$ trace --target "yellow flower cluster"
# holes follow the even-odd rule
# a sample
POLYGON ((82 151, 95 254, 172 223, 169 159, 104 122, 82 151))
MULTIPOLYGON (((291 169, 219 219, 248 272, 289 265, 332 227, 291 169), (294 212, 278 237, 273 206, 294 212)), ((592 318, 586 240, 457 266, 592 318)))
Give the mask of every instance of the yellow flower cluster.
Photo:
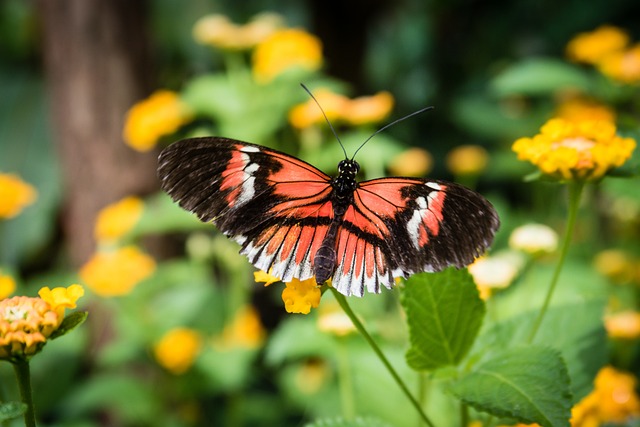
MULTIPOLYGON (((389 116, 394 104, 394 98, 389 92, 380 92, 376 95, 351 99, 343 95, 322 88, 314 92, 314 96, 322 107, 330 121, 342 121, 351 125, 360 125, 379 122, 389 116)), ((296 106, 289 112, 289 121, 295 128, 302 129, 320 123, 324 123, 324 118, 315 101, 310 100, 296 106)))
POLYGON ((590 426, 598 426, 607 423, 622 423, 633 417, 640 416, 640 400, 635 390, 637 383, 636 378, 629 374, 617 370, 612 367, 608 366, 600 370, 595 380, 594 390, 575 406, 572 411, 571 425, 575 427, 590 426))
POLYGON ((22 359, 30 357, 39 351, 46 342, 47 338, 58 328, 64 317, 64 308, 76 308, 76 301, 85 293, 80 285, 73 285, 68 288, 55 288, 51 291, 48 287, 40 290, 40 298, 18 296, 0 301, 0 359, 10 360, 15 358, 22 359))
POLYGON ((172 373, 177 375, 185 372, 192 366, 202 347, 202 337, 199 332, 192 329, 182 327, 178 327, 170 330, 156 343, 153 350, 155 357, 159 364, 172 373))
POLYGON ((0 269, 0 300, 6 298, 14 292, 16 288, 16 283, 12 276, 7 274, 3 273, 2 269, 0 269))
POLYGON ((608 336, 615 339, 632 340, 640 338, 640 313, 633 311, 625 311, 610 315, 605 317, 605 326, 608 336))
POLYGON ((23 181, 16 174, 4 174, 0 173, 0 219, 4 219, 12 218, 19 214, 24 208, 34 202, 37 196, 37 192, 34 187, 23 181))
POLYGON ((250 22, 245 25, 237 25, 230 21, 226 16, 218 14, 207 15, 198 20, 194 26, 193 33, 195 40, 202 44, 224 49, 237 50, 251 49, 284 25, 284 19, 280 15, 273 13, 262 13, 252 18, 250 22))
POLYGON ((425 176, 431 169, 433 165, 433 158, 427 150, 417 147, 412 147, 402 152, 393 158, 391 160, 388 165, 388 170, 390 174, 396 176, 419 177, 425 176))
POLYGON ((216 347, 223 349, 241 348, 252 349, 259 347, 265 339, 266 333, 260 320, 260 316, 255 308, 251 306, 247 306, 239 309, 230 323, 226 325, 220 337, 215 340, 216 347))
POLYGON ((489 160, 489 156, 487 150, 478 145, 462 145, 453 149, 447 154, 446 163, 449 170, 456 176, 477 175, 483 172, 486 168, 489 160))
POLYGON ((256 81, 262 83, 268 83, 284 72, 292 69, 299 68, 309 71, 319 70, 323 62, 321 42, 318 38, 301 29, 288 28, 275 31, 257 45, 252 55, 253 74, 256 81))
POLYGON ((79 273, 81 278, 93 292, 100 296, 106 297, 121 296, 130 293, 136 285, 150 276, 155 271, 156 263, 151 257, 143 253, 135 246, 128 246, 120 248, 96 253, 89 261, 82 266, 79 273))
MULTIPOLYGON (((321 294, 320 288, 317 284, 315 278, 311 278, 303 281, 294 278, 291 282, 285 283, 285 288, 282 293, 282 299, 285 304, 285 310, 290 313, 308 314, 312 308, 317 308, 320 302, 321 294)), ((267 272, 254 272, 254 277, 256 282, 265 282, 265 287, 281 280, 267 272)))
POLYGON ((635 139, 617 137, 615 125, 609 121, 597 120, 571 121, 555 117, 542 126, 540 133, 532 138, 519 138, 513 145, 512 149, 517 153, 520 160, 529 161, 538 167, 543 173, 556 178, 566 180, 597 180, 612 168, 620 166, 629 159, 636 145, 635 139))
POLYGON ((624 83, 640 83, 640 44, 629 46, 629 37, 627 33, 618 28, 610 26, 603 26, 593 31, 579 34, 567 44, 567 56, 574 61, 595 65, 605 75, 617 81, 624 83))
POLYGON ((127 113, 123 135, 124 141, 134 149, 143 152, 151 150, 162 136, 168 135, 176 131, 183 125, 191 121, 192 115, 187 105, 181 101, 177 93, 166 90, 158 90, 147 98, 135 104, 127 113))
POLYGON ((94 229, 94 236, 98 242, 111 242, 120 238, 129 232, 136 224, 142 215, 144 204, 140 198, 136 197, 127 197, 119 201, 104 208, 99 212, 94 229))
POLYGON ((556 109, 555 116, 556 117, 575 122, 588 120, 595 121, 603 120, 604 121, 615 122, 616 116, 614 110, 607 106, 592 100, 580 97, 570 97, 570 98, 563 100, 556 109))

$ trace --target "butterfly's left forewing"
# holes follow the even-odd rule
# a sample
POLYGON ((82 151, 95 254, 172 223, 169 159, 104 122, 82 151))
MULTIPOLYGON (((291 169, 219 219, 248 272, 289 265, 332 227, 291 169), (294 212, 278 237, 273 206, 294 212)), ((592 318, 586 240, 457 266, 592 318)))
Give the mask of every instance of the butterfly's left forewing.
POLYGON ((206 137, 182 140, 165 149, 159 158, 159 173, 163 189, 185 209, 195 213, 202 221, 214 223, 221 231, 241 244, 242 251, 255 266, 287 281, 294 277, 305 279, 313 276, 312 260, 333 218, 333 208, 330 198, 331 188, 328 176, 309 164, 280 152, 256 145, 225 138, 206 137))
POLYGON ((478 194, 460 185, 441 181, 432 181, 410 178, 381 178, 360 183, 354 195, 354 202, 345 215, 338 239, 338 266, 333 278, 333 284, 342 294, 362 296, 364 289, 377 293, 382 286, 393 287, 395 277, 405 277, 421 271, 440 271, 449 266, 463 267, 471 262, 489 246, 499 225, 498 217, 492 205, 478 194))

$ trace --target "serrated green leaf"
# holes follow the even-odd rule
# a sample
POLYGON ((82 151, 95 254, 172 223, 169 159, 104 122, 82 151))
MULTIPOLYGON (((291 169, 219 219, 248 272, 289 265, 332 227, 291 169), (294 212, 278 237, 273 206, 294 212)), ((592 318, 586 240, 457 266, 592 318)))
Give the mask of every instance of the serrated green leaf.
POLYGON ((353 420, 347 420, 343 418, 329 418, 316 420, 310 423, 305 424, 305 427, 391 427, 391 425, 379 419, 368 417, 364 418, 358 417, 353 420))
POLYGON ((88 312, 81 311, 77 311, 65 316, 65 317, 59 327, 50 335, 49 339, 55 339, 60 337, 70 332, 84 322, 88 316, 88 312))
POLYGON ((451 268, 439 273, 431 274, 427 273, 415 275, 407 281, 402 297, 402 304, 406 312, 409 329, 411 346, 406 355, 407 362, 414 370, 431 370, 445 366, 458 364, 471 347, 481 325, 485 310, 484 302, 480 299, 477 289, 468 271, 451 268))
MULTIPOLYGON (((591 391, 594 377, 607 360, 607 338, 602 319, 604 308, 604 300, 590 301, 563 305, 549 309, 533 343, 551 347, 560 351, 567 365, 571 381, 571 387, 575 403, 591 391)), ((533 312, 520 315, 495 325, 480 334, 472 352, 482 354, 481 359, 492 358, 503 349, 526 343, 535 319, 538 313, 533 312)))
POLYGON ((515 64, 501 72, 491 83, 492 90, 499 96, 522 95, 548 95, 560 90, 571 88, 586 91, 592 86, 592 82, 588 75, 581 69, 564 61, 548 58, 532 58, 515 64))
POLYGON ((487 412, 495 416, 513 418, 521 422, 537 423, 545 427, 569 426, 572 402, 567 368, 558 351, 550 348, 538 346, 522 346, 496 352, 492 358, 479 365, 453 385, 451 391, 464 402, 481 411, 487 412))
POLYGON ((0 422, 10 420, 22 416, 25 412, 27 408, 26 404, 19 402, 8 402, 6 403, 0 403, 0 422))

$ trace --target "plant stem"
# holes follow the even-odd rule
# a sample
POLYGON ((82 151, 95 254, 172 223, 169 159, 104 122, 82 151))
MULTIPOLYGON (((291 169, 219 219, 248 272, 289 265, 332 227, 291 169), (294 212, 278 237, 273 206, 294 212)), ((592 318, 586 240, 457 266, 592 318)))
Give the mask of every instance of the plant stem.
POLYGON ((532 343, 538 331, 549 306, 551 300, 567 255, 574 229, 581 196, 584 185, 584 181, 571 181, 568 186, 569 193, 568 214, 566 226, 561 246, 559 258, 550 283, 545 299, 529 336, 528 343, 532 343))
POLYGON ((343 416, 345 420, 352 421, 355 419, 355 406, 354 401, 352 380, 351 376, 347 343, 342 337, 338 337, 339 341, 338 369, 339 375, 339 383, 342 407, 343 416))
POLYGON ((463 427, 467 427, 469 423, 469 410, 468 405, 461 401, 460 404, 460 426, 463 427))
POLYGON ((424 412, 416 399, 411 393, 408 388, 397 373, 379 347, 371 337, 350 307, 345 297, 332 287, 329 288, 345 313, 350 319, 358 331, 365 339, 374 351, 400 388, 405 395, 413 405, 423 421, 430 427, 434 427, 434 425, 424 412))
POLYGON ((27 406, 27 408, 24 414, 25 427, 36 427, 35 414, 30 377, 30 366, 28 361, 21 361, 13 362, 14 371, 16 375, 22 402, 27 406))

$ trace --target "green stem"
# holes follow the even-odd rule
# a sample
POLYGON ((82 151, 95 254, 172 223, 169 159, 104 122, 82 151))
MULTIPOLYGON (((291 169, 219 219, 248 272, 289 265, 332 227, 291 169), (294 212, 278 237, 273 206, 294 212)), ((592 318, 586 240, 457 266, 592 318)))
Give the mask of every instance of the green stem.
POLYGON ((584 185, 584 181, 573 181, 568 185, 569 194, 568 215, 566 227, 561 246, 559 258, 550 283, 545 299, 529 336, 528 343, 532 343, 538 331, 549 306, 551 300, 567 255, 574 229, 578 211, 581 196, 584 185))
POLYGON ((353 393, 353 388, 350 369, 348 350, 346 346, 347 344, 345 340, 339 337, 339 353, 338 357, 339 383, 342 407, 343 417, 347 420, 351 421, 355 419, 355 407, 353 393))
POLYGON ((329 288, 345 313, 350 319, 358 331, 366 340, 393 378, 402 391, 417 411, 424 423, 431 427, 434 427, 434 425, 424 412, 416 399, 411 393, 408 388, 397 373, 379 347, 371 337, 350 307, 345 297, 332 287, 329 288))
POLYGON ((22 402, 28 407, 24 413, 25 427, 36 427, 35 414, 30 377, 30 367, 28 361, 18 361, 13 363, 14 369, 17 379, 22 402))
POLYGON ((460 426, 463 427, 467 427, 469 423, 469 410, 468 405, 461 401, 460 404, 460 426))

